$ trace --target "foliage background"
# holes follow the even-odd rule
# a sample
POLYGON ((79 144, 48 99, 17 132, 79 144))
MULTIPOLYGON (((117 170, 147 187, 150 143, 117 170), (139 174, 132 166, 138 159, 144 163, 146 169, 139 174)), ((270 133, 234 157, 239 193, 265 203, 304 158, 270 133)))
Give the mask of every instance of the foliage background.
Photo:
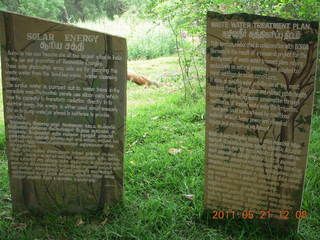
POLYGON ((295 19, 314 20, 319 22, 319 12, 320 2, 317 0, 306 0, 302 1, 290 0, 263 0, 259 1, 255 0, 54 0, 0 0, 0 9, 12 11, 27 15, 43 17, 64 22, 75 22, 79 20, 85 21, 98 19, 102 16, 106 16, 112 19, 117 15, 121 15, 130 9, 135 8, 139 13, 139 15, 151 15, 158 14, 157 19, 170 19, 173 15, 182 28, 190 27, 201 26, 207 11, 212 10, 228 13, 235 12, 244 12, 295 19))

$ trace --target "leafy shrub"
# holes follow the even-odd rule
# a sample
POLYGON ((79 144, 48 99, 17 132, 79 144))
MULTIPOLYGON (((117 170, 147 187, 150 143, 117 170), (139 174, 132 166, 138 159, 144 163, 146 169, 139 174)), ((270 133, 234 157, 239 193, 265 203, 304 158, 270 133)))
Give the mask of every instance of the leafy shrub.
POLYGON ((125 14, 120 17, 115 17, 115 19, 111 20, 107 18, 102 18, 95 21, 89 21, 81 22, 77 23, 78 26, 107 33, 124 37, 127 39, 128 49, 128 56, 129 60, 140 59, 150 59, 159 57, 164 56, 168 56, 172 54, 176 51, 175 40, 173 33, 166 27, 161 24, 156 24, 146 20, 137 19, 132 16, 130 12, 125 14))
POLYGON ((159 57, 164 56, 168 56, 174 53, 176 49, 175 48, 175 40, 173 35, 168 29, 163 26, 150 26, 150 24, 145 24, 137 27, 137 31, 132 33, 128 40, 128 56, 129 60, 136 59, 150 59, 159 57))

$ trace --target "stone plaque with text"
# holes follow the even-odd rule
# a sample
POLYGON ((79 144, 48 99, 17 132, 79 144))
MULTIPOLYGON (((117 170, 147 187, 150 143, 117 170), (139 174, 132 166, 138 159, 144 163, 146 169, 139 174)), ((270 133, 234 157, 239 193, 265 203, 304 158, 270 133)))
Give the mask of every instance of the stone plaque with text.
POLYGON ((305 212, 300 211, 303 189, 314 95, 317 51, 318 22, 299 21, 245 14, 236 14, 224 15, 209 11, 207 21, 207 81, 206 104, 206 153, 205 176, 205 207, 229 214, 228 218, 257 219, 271 219, 296 229, 299 219, 303 218, 305 212))
POLYGON ((125 39, 107 34, 36 18, 27 17, 7 12, 0 12, 1 61, 2 67, 2 80, 9 175, 14 213, 26 211, 71 213, 89 210, 101 210, 107 205, 113 205, 122 199, 123 187, 123 161, 126 101, 127 52, 125 39))

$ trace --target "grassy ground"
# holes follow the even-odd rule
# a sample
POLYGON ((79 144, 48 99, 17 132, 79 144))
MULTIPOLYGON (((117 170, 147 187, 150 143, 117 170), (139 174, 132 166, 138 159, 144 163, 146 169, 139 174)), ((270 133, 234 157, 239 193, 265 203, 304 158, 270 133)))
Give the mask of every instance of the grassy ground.
MULTIPOLYGON (((208 239, 213 240, 250 239, 254 240, 261 239, 300 239, 315 240, 319 239, 320 212, 319 159, 320 136, 318 131, 320 126, 320 117, 313 117, 313 128, 303 206, 309 213, 310 217, 301 223, 301 233, 283 237, 271 229, 265 228, 257 228, 248 222, 237 223, 229 222, 211 227, 203 217, 204 157, 204 97, 200 94, 192 100, 185 100, 181 85, 172 81, 178 69, 175 56, 156 60, 129 62, 129 69, 142 73, 152 79, 164 83, 162 88, 145 88, 128 83, 128 107, 125 164, 125 184, 124 201, 116 207, 96 216, 89 215, 62 217, 58 216, 11 218, 11 206, 7 175, 7 163, 4 155, 0 162, 0 239, 6 240, 65 239, 131 239, 153 240, 168 239, 208 239), (166 77, 172 78, 170 84, 166 82, 166 77)), ((3 127, 1 126, 1 148, 2 152, 4 147, 3 132, 3 127)))

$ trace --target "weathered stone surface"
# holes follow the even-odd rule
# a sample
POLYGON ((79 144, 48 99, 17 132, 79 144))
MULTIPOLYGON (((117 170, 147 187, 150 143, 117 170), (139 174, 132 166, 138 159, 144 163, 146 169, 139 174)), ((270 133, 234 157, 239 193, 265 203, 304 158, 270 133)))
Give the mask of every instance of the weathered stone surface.
POLYGON ((295 21, 276 18, 244 14, 234 14, 226 15, 210 12, 208 16, 207 29, 207 76, 206 123, 205 208, 210 209, 221 210, 228 209, 240 214, 240 218, 245 218, 246 214, 242 215, 243 211, 252 211, 256 219, 278 219, 281 224, 292 224, 292 228, 296 229, 300 216, 300 211, 307 156, 313 100, 317 51, 318 23, 314 22, 295 21), (287 214, 290 221, 286 221, 287 214))
POLYGON ((26 210, 42 212, 81 212, 87 210, 98 210, 121 201, 123 190, 123 161, 126 101, 127 51, 125 39, 98 32, 36 18, 27 17, 7 12, 0 12, 1 59, 2 67, 2 79, 7 147, 10 181, 14 212, 18 213, 26 210))

